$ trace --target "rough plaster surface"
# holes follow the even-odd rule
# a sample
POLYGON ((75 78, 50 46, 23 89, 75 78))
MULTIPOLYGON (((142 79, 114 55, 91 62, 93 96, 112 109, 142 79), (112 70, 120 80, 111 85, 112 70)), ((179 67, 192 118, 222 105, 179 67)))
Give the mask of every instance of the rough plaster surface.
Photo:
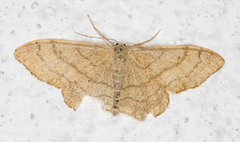
POLYGON ((205 142, 240 142, 240 43, 240 16, 239 12, 240 0, 216 0, 209 1, 197 0, 193 1, 183 0, 154 0, 145 2, 132 0, 113 1, 107 0, 44 0, 40 1, 20 0, 0 0, 0 142, 38 141, 77 142, 81 141, 88 142, 114 141, 118 142, 143 141, 173 141, 184 142, 188 141, 205 142), (178 95, 170 95, 170 104, 166 111, 155 119, 152 115, 148 115, 145 121, 141 122, 125 114, 120 114, 115 117, 109 112, 104 111, 103 104, 99 101, 86 96, 76 112, 66 106, 61 95, 61 91, 36 79, 19 63, 13 58, 13 52, 19 46, 34 39, 51 38, 64 39, 98 43, 108 43, 102 40, 87 38, 77 35, 73 31, 92 36, 97 36, 86 15, 90 15, 96 27, 107 37, 116 39, 120 42, 129 42, 138 43, 150 38, 161 28, 160 34, 152 41, 144 45, 179 45, 188 44, 200 46, 213 50, 222 56, 225 60, 225 65, 198 88, 186 91, 178 95))

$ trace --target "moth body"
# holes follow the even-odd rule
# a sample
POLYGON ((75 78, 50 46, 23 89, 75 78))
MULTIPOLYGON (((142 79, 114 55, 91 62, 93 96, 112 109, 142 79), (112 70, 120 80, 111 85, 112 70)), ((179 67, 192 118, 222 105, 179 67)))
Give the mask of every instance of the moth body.
POLYGON ((114 48, 115 53, 114 54, 113 74, 114 92, 113 98, 113 102, 112 111, 114 116, 119 112, 118 105, 118 104, 120 100, 122 86, 122 82, 124 77, 124 71, 125 63, 127 59, 127 55, 128 49, 125 44, 118 44, 118 42, 114 48))

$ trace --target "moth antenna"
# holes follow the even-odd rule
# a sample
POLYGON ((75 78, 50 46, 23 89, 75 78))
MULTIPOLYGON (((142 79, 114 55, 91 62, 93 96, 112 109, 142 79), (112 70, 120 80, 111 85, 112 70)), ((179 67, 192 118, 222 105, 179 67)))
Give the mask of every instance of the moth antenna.
POLYGON ((148 40, 145 41, 140 43, 135 44, 129 47, 139 46, 152 40, 156 37, 161 30, 159 30, 153 37, 148 40))
MULTIPOLYGON (((74 33, 78 34, 82 36, 91 38, 104 39, 103 37, 98 37, 85 35, 74 31, 74 33)), ((114 39, 110 39, 108 40, 113 40, 118 43, 118 41, 114 39)))
POLYGON ((111 43, 112 47, 113 46, 115 45, 108 39, 98 31, 98 30, 94 25, 89 15, 87 15, 93 27, 102 37, 102 38, 106 40, 110 43, 111 43))
POLYGON ((134 46, 134 43, 130 42, 126 42, 123 44, 133 44, 134 46))

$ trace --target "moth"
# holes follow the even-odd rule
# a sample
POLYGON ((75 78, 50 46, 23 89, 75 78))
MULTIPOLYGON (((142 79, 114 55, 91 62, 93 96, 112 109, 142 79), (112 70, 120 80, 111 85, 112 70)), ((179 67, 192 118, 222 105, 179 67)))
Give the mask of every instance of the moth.
POLYGON ((183 91, 197 87, 205 81, 209 77, 223 66, 224 60, 220 55, 208 49, 191 45, 178 45, 148 46, 141 45, 150 41, 157 36, 158 33, 150 39, 144 42, 127 46, 123 43, 113 43, 99 32, 89 17, 89 19, 94 29, 100 34, 102 38, 109 42, 112 45, 73 41, 54 39, 42 39, 29 42, 17 48, 14 53, 15 58, 24 65, 27 70, 38 79, 62 90, 62 94, 66 105, 75 110, 77 109, 84 95, 86 94, 103 101, 106 111, 111 111, 115 117, 120 112, 128 114, 140 120, 144 120, 147 114, 151 113, 155 117, 164 112, 169 103, 169 91, 173 93, 179 93, 183 91))

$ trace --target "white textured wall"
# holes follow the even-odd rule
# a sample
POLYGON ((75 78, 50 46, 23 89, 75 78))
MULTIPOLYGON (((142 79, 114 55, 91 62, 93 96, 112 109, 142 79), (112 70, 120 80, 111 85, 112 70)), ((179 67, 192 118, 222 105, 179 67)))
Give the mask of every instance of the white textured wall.
POLYGON ((134 0, 123 0, 119 1, 101 0, 43 0, 34 2, 30 0, 0 0, 0 142, 42 141, 67 142, 105 142, 109 141, 122 142, 152 142, 156 141, 181 142, 193 141, 200 142, 240 142, 240 0, 197 0, 193 1, 185 0, 150 0, 145 2, 134 0), (150 113, 145 121, 141 122, 125 114, 120 114, 115 117, 109 112, 104 111, 104 107, 101 102, 86 96, 76 112, 65 106, 60 90, 39 81, 35 78, 19 63, 14 59, 13 52, 19 46, 32 40, 44 38, 52 38, 73 40, 98 43, 107 43, 102 40, 86 38, 72 32, 76 31, 91 36, 98 36, 92 27, 87 17, 89 13, 96 27, 109 38, 113 38, 121 42, 131 42, 138 43, 150 38, 161 28, 160 34, 152 41, 145 45, 177 45, 188 44, 200 46, 213 50, 222 56, 226 62, 222 69, 213 75, 204 83, 200 87, 186 91, 178 95, 170 95, 170 104, 166 111, 155 119, 150 113))

